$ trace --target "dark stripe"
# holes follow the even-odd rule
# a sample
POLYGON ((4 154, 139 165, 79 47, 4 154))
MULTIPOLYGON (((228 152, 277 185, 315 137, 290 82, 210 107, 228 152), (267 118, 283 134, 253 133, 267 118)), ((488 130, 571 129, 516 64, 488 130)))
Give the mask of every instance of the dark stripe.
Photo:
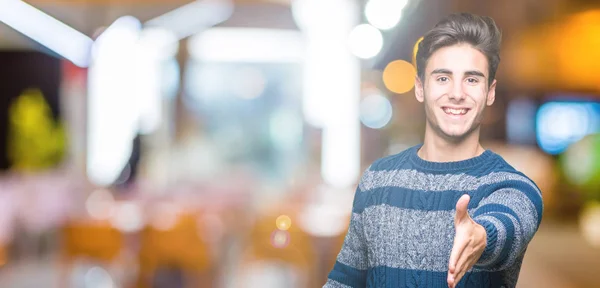
MULTIPOLYGON (((367 278, 367 283, 366 287, 417 287, 440 288, 447 288, 447 272, 435 272, 420 270, 412 270, 381 266, 369 270, 367 278)), ((457 286, 463 288, 498 288, 506 285, 502 276, 502 272, 487 272, 482 271, 478 272, 470 272, 465 274, 457 286)))
MULTIPOLYGON (((526 195, 532 202, 540 216, 542 212, 542 202, 536 191, 528 184, 524 182, 516 180, 509 180, 496 183, 484 185, 480 186, 477 190, 467 191, 447 190, 449 191, 434 191, 416 190, 393 186, 386 186, 356 193, 355 198, 355 203, 360 203, 364 205, 354 205, 353 212, 360 213, 367 207, 384 204, 399 208, 423 210, 424 211, 445 211, 455 209, 457 200, 464 194, 468 194, 472 197, 469 203, 469 209, 476 208, 480 201, 494 192, 500 189, 507 188, 517 189, 526 195)), ((542 218, 538 217, 538 223, 542 218)))
POLYGON ((363 287, 366 280, 367 274, 367 270, 360 270, 344 264, 336 261, 333 269, 330 273, 328 278, 336 281, 342 284, 347 285, 353 287, 363 287))
POLYGON ((543 200, 535 189, 530 185, 521 181, 503 181, 489 185, 488 189, 491 191, 496 191, 502 189, 513 189, 518 190, 526 196, 533 204, 536 210, 538 216, 537 221, 538 227, 541 222, 543 211, 543 200), (506 182, 511 182, 507 184, 506 182))
POLYGON ((487 220, 479 219, 474 221, 481 225, 486 229, 488 243, 481 256, 479 261, 483 263, 488 262, 493 255, 497 241, 497 229, 493 223, 487 220), (490 244, 491 241, 491 246, 490 244))
POLYGON ((487 204, 477 208, 477 210, 473 213, 472 218, 477 217, 477 216, 494 212, 505 213, 510 215, 514 217, 520 226, 522 224, 521 223, 520 219, 514 211, 508 207, 504 205, 500 204, 496 204, 490 203, 492 204, 487 204))
POLYGON ((493 213, 486 214, 486 216, 491 216, 497 218, 504 226, 506 230, 506 241, 500 252, 499 257, 494 262, 494 266, 501 265, 508 257, 512 247, 515 237, 515 228, 510 218, 504 214, 495 212, 493 213))

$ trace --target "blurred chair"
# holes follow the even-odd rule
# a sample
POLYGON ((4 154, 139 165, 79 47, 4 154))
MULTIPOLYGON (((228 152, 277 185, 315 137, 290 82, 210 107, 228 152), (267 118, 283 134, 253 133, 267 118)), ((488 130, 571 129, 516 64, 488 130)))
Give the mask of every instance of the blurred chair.
POLYGON ((213 287, 215 273, 211 273, 214 268, 212 264, 209 247, 205 241, 200 237, 199 232, 198 216, 190 213, 188 214, 180 214, 173 225, 162 230, 148 224, 141 233, 139 259, 139 269, 138 287, 151 287, 153 279, 160 271, 172 270, 170 271, 180 270, 184 272, 186 287, 213 287))
POLYGON ((68 281, 72 266, 75 260, 82 259, 87 259, 109 266, 118 260, 124 246, 124 235, 107 221, 69 221, 63 228, 61 232, 62 236, 62 243, 60 277, 60 287, 69 287, 68 281))
POLYGON ((317 283, 316 273, 315 269, 317 265, 318 252, 315 248, 313 241, 310 235, 301 229, 297 223, 294 223, 296 212, 292 213, 288 209, 287 213, 271 213, 260 215, 251 229, 248 241, 245 246, 241 270, 243 271, 254 263, 261 262, 272 262, 289 265, 301 274, 300 277, 302 283, 301 287, 316 287, 317 283), (279 229, 277 223, 277 218, 284 214, 289 216, 291 220, 291 225, 285 227, 285 229, 279 229))

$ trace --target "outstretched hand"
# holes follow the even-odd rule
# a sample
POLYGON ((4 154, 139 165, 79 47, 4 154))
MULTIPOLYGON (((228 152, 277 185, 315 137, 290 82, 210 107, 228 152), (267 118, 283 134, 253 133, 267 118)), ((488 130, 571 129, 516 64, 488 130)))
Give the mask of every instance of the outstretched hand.
POLYGON ((454 242, 449 261, 449 267, 447 281, 450 288, 454 288, 459 282, 466 272, 471 269, 481 256, 486 246, 487 241, 485 228, 474 221, 468 214, 467 209, 470 200, 470 196, 465 194, 458 201, 456 205, 456 212, 454 221, 455 231, 455 235, 454 242))

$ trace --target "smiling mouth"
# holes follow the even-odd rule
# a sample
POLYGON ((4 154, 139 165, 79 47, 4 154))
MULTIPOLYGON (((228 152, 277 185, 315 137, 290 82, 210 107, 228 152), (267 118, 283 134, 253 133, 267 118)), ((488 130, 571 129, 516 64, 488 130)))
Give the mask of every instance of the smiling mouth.
POLYGON ((464 115, 471 109, 465 108, 458 108, 442 107, 442 110, 447 114, 453 116, 459 116, 464 115))

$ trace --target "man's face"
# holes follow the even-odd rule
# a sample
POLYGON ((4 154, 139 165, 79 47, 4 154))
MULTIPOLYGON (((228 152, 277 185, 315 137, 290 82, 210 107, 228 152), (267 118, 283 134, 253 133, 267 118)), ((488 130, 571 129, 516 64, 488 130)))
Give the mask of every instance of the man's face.
POLYGON ((459 44, 442 48, 432 54, 426 66, 424 80, 417 77, 415 94, 418 101, 425 104, 427 123, 437 135, 451 141, 459 141, 478 129, 482 120, 484 108, 493 104, 495 97, 496 80, 488 87, 488 61, 484 54, 467 44, 459 44))

